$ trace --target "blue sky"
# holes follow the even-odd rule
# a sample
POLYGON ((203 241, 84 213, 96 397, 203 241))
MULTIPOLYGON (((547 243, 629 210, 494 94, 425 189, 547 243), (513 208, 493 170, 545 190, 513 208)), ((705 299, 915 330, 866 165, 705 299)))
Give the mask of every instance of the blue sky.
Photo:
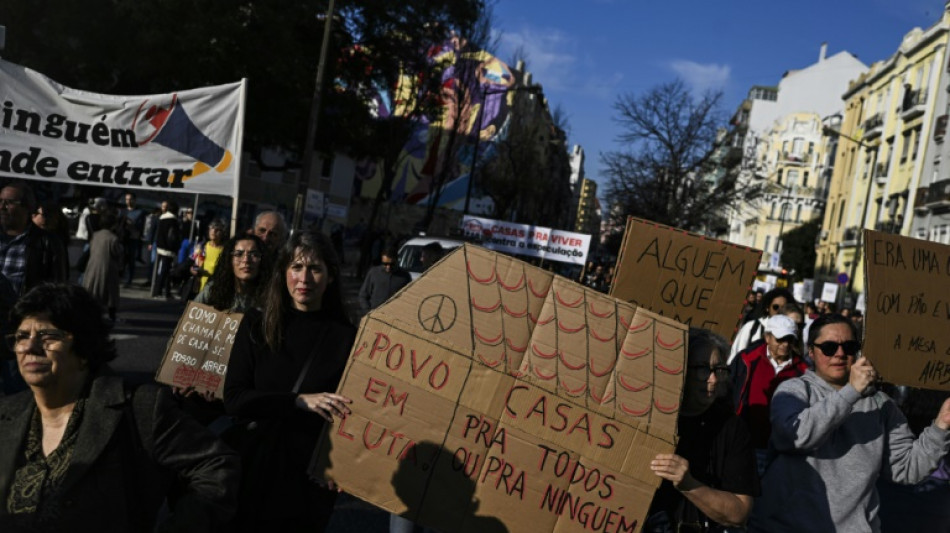
POLYGON ((821 42, 828 42, 828 57, 843 50, 853 53, 868 66, 895 53, 904 35, 914 27, 927 28, 938 20, 944 8, 944 0, 805 0, 793 2, 721 0, 716 3, 680 0, 496 0, 494 26, 499 33, 498 57, 507 61, 520 45, 528 52, 527 65, 537 83, 542 83, 551 108, 559 104, 567 113, 570 128, 569 143, 583 145, 587 156, 586 175, 599 181, 602 192, 606 181, 600 177, 599 153, 622 148, 614 140, 621 130, 613 121, 613 104, 620 94, 638 94, 678 76, 700 92, 708 88, 724 90, 723 111, 731 114, 752 85, 776 85, 785 71, 805 67, 817 61, 821 42))

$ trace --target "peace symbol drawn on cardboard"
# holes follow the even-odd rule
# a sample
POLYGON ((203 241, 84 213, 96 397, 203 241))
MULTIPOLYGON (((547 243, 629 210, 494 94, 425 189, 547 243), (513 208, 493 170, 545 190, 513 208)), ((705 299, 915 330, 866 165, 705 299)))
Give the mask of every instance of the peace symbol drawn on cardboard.
POLYGON ((438 294, 427 297, 423 300, 419 306, 418 315, 419 322, 424 330, 434 333, 443 333, 453 326, 457 317, 457 308, 453 299, 446 295, 442 294, 438 294))

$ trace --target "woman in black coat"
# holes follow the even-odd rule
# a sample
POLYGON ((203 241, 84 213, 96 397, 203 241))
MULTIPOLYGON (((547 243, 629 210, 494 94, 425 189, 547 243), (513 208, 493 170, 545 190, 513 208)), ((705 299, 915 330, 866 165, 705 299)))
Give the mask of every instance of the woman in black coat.
POLYGON ((349 413, 348 399, 335 393, 355 337, 355 329, 348 321, 342 300, 339 261, 328 238, 319 233, 299 232, 281 249, 265 295, 263 313, 248 312, 242 321, 232 349, 224 391, 225 409, 239 419, 239 441, 232 440, 244 459, 245 473, 242 483, 240 509, 235 525, 237 531, 322 531, 329 521, 336 495, 332 487, 324 487, 310 480, 306 473, 323 424, 349 413))
POLYGON ((16 355, 19 371, 31 390, 0 399, 0 531, 68 531, 125 532, 154 531, 157 513, 174 485, 174 497, 169 497, 171 513, 161 525, 161 531, 213 531, 232 516, 236 506, 239 471, 238 457, 198 423, 178 410, 167 389, 147 384, 132 390, 104 364, 117 355, 98 303, 80 286, 45 284, 32 289, 17 302, 10 315, 17 329, 5 339, 16 355))

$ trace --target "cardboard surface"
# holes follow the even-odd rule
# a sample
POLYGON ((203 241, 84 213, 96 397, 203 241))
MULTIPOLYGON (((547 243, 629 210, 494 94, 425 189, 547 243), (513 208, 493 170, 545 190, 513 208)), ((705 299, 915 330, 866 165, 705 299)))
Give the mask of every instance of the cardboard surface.
POLYGON ((237 330, 243 317, 243 313, 231 313, 219 311, 210 306, 192 302, 188 302, 170 341, 155 378, 157 382, 178 387, 194 387, 197 392, 214 391, 216 397, 223 397, 224 379, 237 330))
POLYGON ((648 469, 656 453, 672 453, 685 369, 687 326, 499 254, 468 244, 450 254, 396 296, 364 318, 339 391, 353 400, 351 416, 328 427, 314 456, 311 475, 334 481, 351 494, 440 531, 638 531, 660 479, 648 469))
POLYGON ((864 355, 872 361, 883 379, 894 384, 940 390, 950 390, 950 283, 950 246, 901 236, 865 230, 867 297, 864 355))
POLYGON ((631 217, 628 221, 610 293, 614 297, 627 301, 689 325, 709 329, 732 340, 741 317, 741 311, 757 272, 761 251, 720 241, 655 223, 631 217))

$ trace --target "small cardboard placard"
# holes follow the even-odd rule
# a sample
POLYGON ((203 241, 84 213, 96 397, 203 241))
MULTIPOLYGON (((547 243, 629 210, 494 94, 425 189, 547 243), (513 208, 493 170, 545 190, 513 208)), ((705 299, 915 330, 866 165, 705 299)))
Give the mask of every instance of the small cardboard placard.
POLYGON ((821 301, 829 303, 836 303, 837 299, 838 287, 839 287, 837 283, 828 282, 824 282, 822 287, 822 291, 820 299, 821 301))
POLYGON ((734 336, 745 300, 757 274, 761 251, 710 238, 648 221, 629 217, 610 292, 611 296, 627 301, 691 326, 709 329, 730 340, 734 336))
POLYGON ((896 384, 938 390, 950 390, 950 283, 950 246, 871 230, 865 230, 865 267, 867 288, 864 349, 863 353, 872 361, 884 380, 896 384))
POLYGON ((219 311, 209 306, 189 301, 178 323, 156 375, 157 382, 177 387, 193 387, 198 392, 213 391, 218 398, 223 397, 223 386, 231 351, 243 314, 219 311))
POLYGON ((672 453, 685 371, 687 326, 505 256, 466 243, 364 318, 338 392, 352 399, 350 416, 327 427, 315 453, 310 474, 333 481, 347 492, 415 522, 445 532, 579 532, 609 523, 609 530, 638 532, 660 480, 648 466, 657 453, 672 453))

